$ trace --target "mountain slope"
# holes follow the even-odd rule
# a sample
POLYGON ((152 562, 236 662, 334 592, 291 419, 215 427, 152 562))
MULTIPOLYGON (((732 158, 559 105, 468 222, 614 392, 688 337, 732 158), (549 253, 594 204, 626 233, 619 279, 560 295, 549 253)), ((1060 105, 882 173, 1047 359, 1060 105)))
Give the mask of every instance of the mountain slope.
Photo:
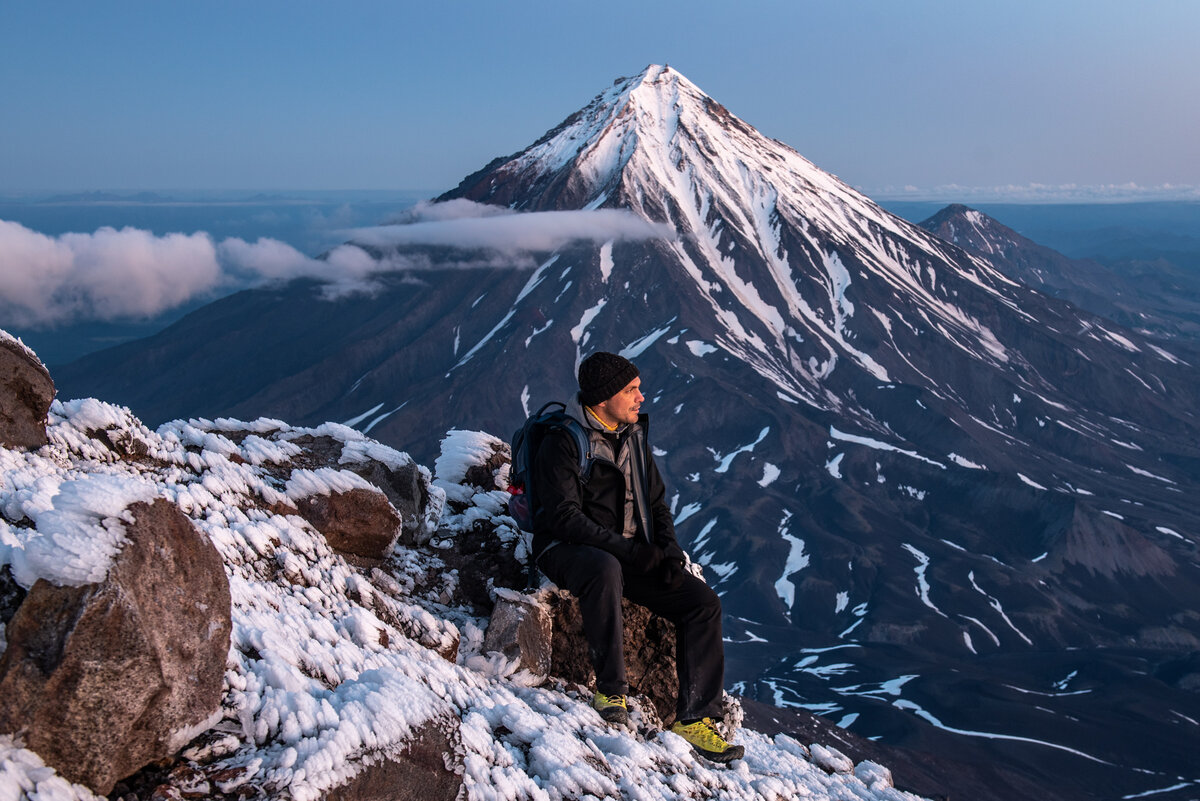
POLYGON ((1072 259, 1030 240, 985 214, 960 204, 952 204, 920 223, 921 227, 993 264, 1010 277, 1137 331, 1151 338, 1171 343, 1168 347, 1193 347, 1200 332, 1200 302, 1193 279, 1187 272, 1163 260, 1153 265, 1124 264, 1119 267, 1108 266, 1092 259, 1072 259))
MULTIPOLYGON (((492 163, 438 200, 515 209, 509 218, 553 221, 592 210, 668 226, 661 239, 582 239, 535 254, 537 266, 411 271, 384 278, 377 294, 328 301, 313 287, 244 293, 183 321, 189 325, 111 355, 104 382, 86 383, 87 362, 58 373, 73 393, 98 391, 129 404, 161 403, 165 414, 276 415, 304 423, 341 419, 426 460, 447 427, 476 428, 504 435, 541 402, 573 392, 575 364, 591 349, 619 350, 639 364, 681 538, 725 600, 730 682, 763 701, 817 709, 861 733, 916 747, 996 747, 998 759, 1076 799, 1112 790, 1134 793, 1191 769, 1185 741, 1162 720, 1200 721, 1188 654, 1200 646, 1200 573, 1195 539, 1200 517, 1190 499, 1200 478, 1197 371, 1165 347, 1020 284, 980 258, 890 214, 781 143, 763 137, 670 68, 653 67, 617 83, 523 152, 492 163), (282 330, 304 346, 294 366, 246 362, 282 330), (205 408, 196 363, 240 389, 205 408), (1117 723, 1136 736, 1135 746, 1116 748, 1102 733, 1117 723), (194 405, 170 414, 167 398, 184 396, 194 405), (207 323, 226 340, 213 345, 200 338, 207 323)), ((408 246, 386 249, 371 238, 378 257, 397 259, 408 246)))

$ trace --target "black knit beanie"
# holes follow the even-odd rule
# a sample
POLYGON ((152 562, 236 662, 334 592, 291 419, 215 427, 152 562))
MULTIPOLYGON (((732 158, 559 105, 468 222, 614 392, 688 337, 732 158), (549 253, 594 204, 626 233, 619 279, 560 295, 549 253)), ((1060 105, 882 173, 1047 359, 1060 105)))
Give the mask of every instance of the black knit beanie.
POLYGON ((611 398, 639 375, 637 367, 630 361, 616 354, 605 352, 596 352, 583 360, 579 367, 578 378, 580 389, 580 402, 585 406, 593 406, 611 398))

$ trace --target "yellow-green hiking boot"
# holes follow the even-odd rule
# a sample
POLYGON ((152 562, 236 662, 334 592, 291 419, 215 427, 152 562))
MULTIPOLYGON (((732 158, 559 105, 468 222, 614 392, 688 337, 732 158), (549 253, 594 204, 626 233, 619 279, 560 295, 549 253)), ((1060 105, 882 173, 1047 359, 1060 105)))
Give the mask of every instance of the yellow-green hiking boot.
POLYGON ((712 719, 707 717, 686 725, 678 721, 672 725, 670 731, 684 738, 698 754, 714 762, 725 763, 742 758, 744 754, 744 746, 727 743, 717 732, 712 719))
POLYGON ((597 691, 593 696, 592 706, 606 722, 617 724, 625 724, 628 720, 628 711, 625 695, 606 695, 597 691))

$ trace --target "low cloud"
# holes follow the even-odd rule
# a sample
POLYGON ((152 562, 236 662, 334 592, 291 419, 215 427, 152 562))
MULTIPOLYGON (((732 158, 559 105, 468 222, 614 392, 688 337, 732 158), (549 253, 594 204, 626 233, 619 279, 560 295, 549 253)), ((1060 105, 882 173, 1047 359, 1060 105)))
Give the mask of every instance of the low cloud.
POLYGON ((519 212, 460 199, 443 203, 418 205, 398 224, 355 229, 344 233, 354 242, 379 248, 425 245, 475 249, 489 249, 505 253, 548 252, 574 242, 638 241, 674 238, 675 232, 669 225, 648 222, 630 212, 613 209, 530 212, 519 212))
POLYGON ((317 260, 283 242, 265 238, 252 242, 233 237, 217 242, 207 233, 157 235, 137 228, 101 228, 93 233, 71 233, 51 237, 14 222, 0 220, 0 326, 44 328, 69 322, 150 318, 188 302, 263 283, 308 278, 324 283, 323 294, 330 298, 378 289, 381 274, 434 269, 493 268, 528 269, 537 265, 531 253, 551 251, 574 241, 607 242, 674 237, 670 227, 649 223, 630 213, 612 210, 521 213, 458 199, 447 203, 422 203, 405 214, 402 223, 343 232, 353 243, 338 246, 317 260), (461 255, 455 260, 433 260, 428 254, 402 252, 403 246, 449 246, 461 255), (386 252, 382 258, 371 254, 364 247, 386 252))
POLYGON ((6 322, 18 326, 42 326, 78 319, 109 319, 149 317, 213 290, 222 283, 223 276, 212 239, 204 233, 157 236, 144 230, 102 228, 91 234, 71 233, 52 238, 16 223, 0 220, 0 303, 6 322))
POLYGON ((261 239, 253 243, 233 238, 217 243, 206 233, 156 235, 148 231, 128 227, 120 230, 104 226, 93 233, 68 233, 53 238, 13 222, 0 220, 0 324, 16 327, 49 327, 68 322, 149 318, 194 300, 265 282, 306 277, 325 281, 346 291, 366 286, 368 277, 381 266, 359 247, 341 246, 330 252, 327 259, 314 259, 277 240, 261 239))
POLYGON ((425 222, 433 222, 471 218, 478 218, 513 215, 520 213, 507 207, 476 203, 467 199, 460 198, 442 202, 424 200, 419 202, 414 206, 401 212, 387 223, 392 224, 409 224, 425 222))

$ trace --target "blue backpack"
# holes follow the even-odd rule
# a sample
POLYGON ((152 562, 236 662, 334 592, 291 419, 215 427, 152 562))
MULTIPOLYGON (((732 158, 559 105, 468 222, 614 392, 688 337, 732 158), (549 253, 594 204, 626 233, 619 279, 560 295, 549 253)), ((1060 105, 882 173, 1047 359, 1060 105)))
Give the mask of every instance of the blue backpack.
POLYGON ((521 427, 514 432, 511 441, 512 464, 510 470, 508 512, 522 530, 532 532, 536 500, 532 495, 531 480, 533 463, 544 436, 555 428, 565 429, 572 437, 576 446, 580 479, 585 482, 589 479, 593 460, 587 433, 579 422, 566 413, 566 407, 562 402, 551 401, 526 418, 521 427))

